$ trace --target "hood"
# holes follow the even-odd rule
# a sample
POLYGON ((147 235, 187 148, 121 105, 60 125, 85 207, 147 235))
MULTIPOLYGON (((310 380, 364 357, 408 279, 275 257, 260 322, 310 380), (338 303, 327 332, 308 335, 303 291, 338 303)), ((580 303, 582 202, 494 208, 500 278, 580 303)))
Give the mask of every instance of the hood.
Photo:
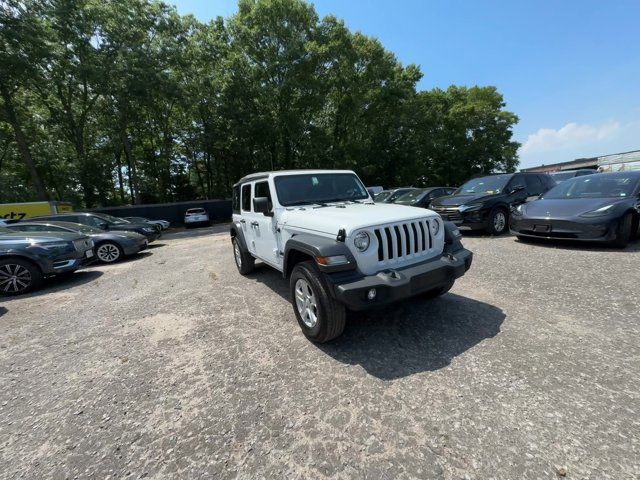
POLYGON ((629 199, 611 198, 582 198, 578 199, 542 199, 533 201, 525 204, 524 212, 526 216, 541 218, 569 218, 610 205, 624 203, 629 199))
POLYGON ((119 230, 123 231, 139 229, 144 228, 154 229, 154 225, 147 223, 129 223, 127 224, 115 224, 109 225, 109 230, 119 230))
POLYGON ((80 239, 87 238, 85 235, 76 233, 68 232, 17 232, 13 233, 0 233, 0 241, 7 243, 17 242, 22 243, 44 243, 49 242, 72 241, 80 239))
POLYGON ((347 235, 357 229, 431 217, 437 215, 433 212, 426 209, 394 204, 371 203, 369 204, 347 204, 343 206, 337 206, 315 207, 309 206, 287 209, 282 216, 282 224, 285 228, 290 227, 304 229, 332 235, 337 235, 340 229, 345 229, 347 235))
POLYGON ((483 193, 481 194, 466 194, 452 195, 441 197, 435 199, 430 203, 436 206, 459 206, 465 204, 475 203, 483 201, 491 198, 495 198, 502 194, 495 194, 491 195, 489 194, 483 193))
POLYGON ((145 236, 136 232, 124 230, 116 230, 112 231, 105 231, 98 233, 99 232, 88 234, 92 237, 113 238, 117 238, 133 240, 138 240, 142 238, 146 238, 145 236))

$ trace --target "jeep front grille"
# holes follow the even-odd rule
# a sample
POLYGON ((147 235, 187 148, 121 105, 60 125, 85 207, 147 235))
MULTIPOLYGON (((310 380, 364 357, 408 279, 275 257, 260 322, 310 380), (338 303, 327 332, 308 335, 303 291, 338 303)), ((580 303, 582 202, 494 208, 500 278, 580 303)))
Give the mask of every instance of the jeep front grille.
POLYGON ((430 229, 429 220, 418 220, 376 228, 374 230, 378 243, 378 261, 383 262, 390 262, 400 261, 407 258, 414 258, 428 252, 433 246, 433 240, 431 236, 430 229))

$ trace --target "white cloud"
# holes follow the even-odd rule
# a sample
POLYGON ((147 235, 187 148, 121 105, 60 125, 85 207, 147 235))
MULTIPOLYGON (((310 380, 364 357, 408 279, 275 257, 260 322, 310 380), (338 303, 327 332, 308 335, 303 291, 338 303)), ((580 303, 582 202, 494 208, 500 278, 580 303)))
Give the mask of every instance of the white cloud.
POLYGON ((616 135, 621 129, 619 122, 615 121, 611 121, 598 126, 582 125, 575 123, 569 123, 557 130, 546 128, 541 128, 537 132, 530 134, 520 149, 520 155, 525 156, 540 152, 549 152, 591 145, 610 139, 616 135))

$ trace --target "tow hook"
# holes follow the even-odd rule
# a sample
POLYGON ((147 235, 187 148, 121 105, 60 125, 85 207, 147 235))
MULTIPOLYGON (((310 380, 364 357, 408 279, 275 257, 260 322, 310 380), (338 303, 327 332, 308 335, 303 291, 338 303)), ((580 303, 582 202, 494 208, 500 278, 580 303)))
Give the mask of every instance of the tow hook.
POLYGON ((392 279, 397 280, 401 278, 400 274, 394 270, 386 270, 382 272, 385 276, 392 279))
POLYGON ((453 262, 454 261, 456 261, 456 257, 452 254, 450 253, 446 253, 445 255, 448 259, 449 260, 453 262))

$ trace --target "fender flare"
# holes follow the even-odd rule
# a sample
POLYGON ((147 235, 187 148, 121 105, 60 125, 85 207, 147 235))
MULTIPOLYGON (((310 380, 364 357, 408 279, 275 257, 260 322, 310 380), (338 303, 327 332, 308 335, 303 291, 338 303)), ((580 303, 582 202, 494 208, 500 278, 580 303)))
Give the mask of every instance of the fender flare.
POLYGON ((242 228, 237 225, 233 222, 230 227, 230 235, 232 239, 237 237, 238 243, 239 241, 241 247, 247 252, 249 251, 246 242, 242 228))
POLYGON ((287 241, 284 249, 283 268, 283 275, 286 277, 291 265, 292 252, 299 252, 309 256, 312 258, 344 255, 347 259, 347 263, 339 265, 323 265, 316 263, 321 272, 330 273, 351 270, 357 268, 357 263, 355 258, 344 242, 318 235, 310 234, 297 234, 287 241))

